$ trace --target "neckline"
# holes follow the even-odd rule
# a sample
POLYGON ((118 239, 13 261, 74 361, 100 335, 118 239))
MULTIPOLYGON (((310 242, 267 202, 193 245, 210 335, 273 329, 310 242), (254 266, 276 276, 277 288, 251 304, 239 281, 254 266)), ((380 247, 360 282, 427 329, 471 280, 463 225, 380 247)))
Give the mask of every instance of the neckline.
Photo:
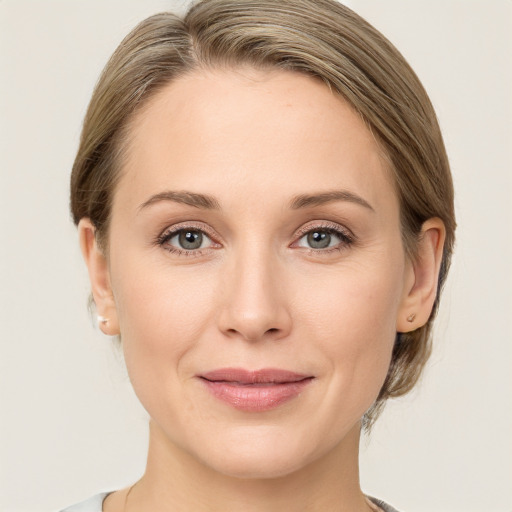
MULTIPOLYGON (((370 496, 364 495, 366 501, 370 507, 371 507, 374 512, 385 512, 379 505, 376 499, 370 496)), ((103 504, 107 497, 115 491, 110 491, 108 492, 100 493, 101 505, 101 512, 103 512, 103 504)))

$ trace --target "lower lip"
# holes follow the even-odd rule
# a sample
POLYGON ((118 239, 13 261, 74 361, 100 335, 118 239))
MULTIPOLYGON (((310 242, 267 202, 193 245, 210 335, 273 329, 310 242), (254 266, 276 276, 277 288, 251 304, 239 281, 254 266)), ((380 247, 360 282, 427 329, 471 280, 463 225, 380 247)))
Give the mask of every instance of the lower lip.
POLYGON ((253 384, 242 384, 234 382, 202 380, 210 392, 218 399, 226 403, 239 410, 251 412, 262 412, 274 409, 300 395, 312 380, 312 378, 307 378, 302 381, 267 384, 263 383, 253 384))

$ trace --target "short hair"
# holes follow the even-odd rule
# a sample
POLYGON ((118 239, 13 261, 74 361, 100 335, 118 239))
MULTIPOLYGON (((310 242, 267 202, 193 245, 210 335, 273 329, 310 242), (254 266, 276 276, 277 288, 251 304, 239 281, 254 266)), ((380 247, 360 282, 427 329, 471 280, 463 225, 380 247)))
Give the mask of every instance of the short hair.
POLYGON ((186 74, 203 69, 230 69, 247 65, 260 69, 277 69, 297 72, 316 77, 347 101, 361 117, 383 150, 393 175, 400 208, 401 231, 405 251, 413 259, 423 222, 437 216, 444 222, 446 234, 436 300, 430 317, 425 325, 409 333, 397 333, 388 374, 376 401, 364 418, 368 428, 376 418, 386 399, 406 394, 417 381, 431 352, 432 323, 438 307, 440 292, 448 271, 454 242, 455 223, 453 189, 449 164, 436 115, 428 96, 417 76, 400 53, 380 32, 351 10, 334 0, 203 0, 193 4, 183 18, 171 13, 159 13, 144 20, 123 40, 105 67, 96 86, 85 117, 80 143, 71 176, 71 212, 75 223, 85 216, 91 219, 101 246, 108 248, 108 230, 113 196, 118 179, 129 122, 143 105, 168 83, 186 74))

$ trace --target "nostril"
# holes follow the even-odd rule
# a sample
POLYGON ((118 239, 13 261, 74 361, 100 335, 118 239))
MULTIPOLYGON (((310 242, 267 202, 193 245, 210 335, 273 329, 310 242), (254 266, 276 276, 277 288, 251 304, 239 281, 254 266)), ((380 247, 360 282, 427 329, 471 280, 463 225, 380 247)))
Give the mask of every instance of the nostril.
POLYGON ((248 332, 242 329, 241 331, 231 328, 225 331, 230 335, 234 335, 241 334, 245 338, 251 341, 255 341, 263 337, 267 337, 268 336, 272 338, 281 333, 281 329, 277 328, 270 328, 263 332, 263 336, 257 334, 252 332, 248 332))

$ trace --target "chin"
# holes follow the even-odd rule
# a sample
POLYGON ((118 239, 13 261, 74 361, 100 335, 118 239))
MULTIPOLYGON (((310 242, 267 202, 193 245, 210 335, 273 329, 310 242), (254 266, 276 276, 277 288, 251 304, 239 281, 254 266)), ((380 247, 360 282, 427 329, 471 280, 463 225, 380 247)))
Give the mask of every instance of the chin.
POLYGON ((292 456, 287 453, 268 455, 264 453, 255 454, 241 453, 237 452, 227 456, 221 460, 211 461, 210 467, 219 473, 230 477, 242 479, 260 479, 258 480, 281 478, 296 472, 307 464, 304 460, 298 460, 297 453, 292 456))
POLYGON ((308 442, 299 435, 292 435, 288 432, 280 431, 274 427, 262 429, 237 429, 238 433, 225 439, 217 439, 216 443, 207 447, 207 451, 201 454, 202 463, 219 473, 231 477, 243 479, 271 479, 284 477, 297 471, 306 466, 320 456, 321 448, 308 442), (215 445, 214 452, 210 449, 215 445))

